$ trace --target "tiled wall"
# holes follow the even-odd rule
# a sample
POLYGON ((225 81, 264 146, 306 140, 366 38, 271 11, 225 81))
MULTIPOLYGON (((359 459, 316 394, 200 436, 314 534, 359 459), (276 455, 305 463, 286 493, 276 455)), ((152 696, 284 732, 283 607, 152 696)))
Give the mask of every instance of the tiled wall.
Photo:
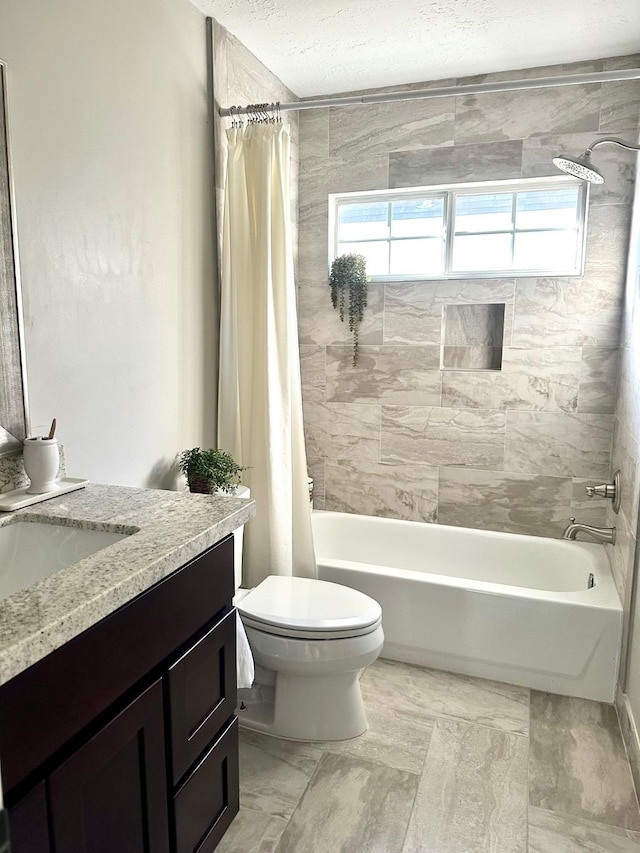
MULTIPOLYGON (((591 502, 584 496, 584 483, 609 477, 613 431, 622 297, 634 174, 632 155, 603 146, 596 156, 608 182, 591 193, 586 269, 584 277, 502 279, 370 284, 358 368, 352 368, 349 332, 331 307, 327 282, 327 193, 465 181, 557 175, 550 161, 556 152, 580 152, 597 136, 627 133, 638 125, 640 90, 635 81, 307 111, 300 114, 299 313, 307 453, 319 508, 545 535, 560 535, 570 515, 591 523, 604 523, 605 502, 591 502), (442 373, 438 367, 443 305, 505 302, 505 350, 501 373, 442 373)), ((633 57, 483 76, 476 81, 597 71, 636 65, 633 57)))
MULTIPOLYGON (((616 516, 609 508, 608 523, 617 527, 617 540, 615 546, 607 546, 620 596, 624 606, 624 633, 620 679, 621 688, 618 703, 623 732, 637 788, 640 792, 640 742, 637 728, 640 724, 640 597, 638 589, 637 539, 640 484, 640 191, 636 188, 625 295, 621 348, 620 377, 615 418, 612 470, 620 469, 622 474, 622 501, 620 513, 616 516)), ((630 141, 638 141, 638 128, 624 137, 630 141)))
MULTIPOLYGON (((221 247, 223 220, 226 153, 226 129, 231 126, 230 119, 219 117, 218 107, 241 106, 265 102, 291 102, 299 99, 231 33, 214 20, 213 25, 213 80, 215 116, 215 160, 216 212, 219 256, 221 257, 221 247)), ((291 189, 292 235, 294 249, 297 245, 298 194, 298 117, 296 112, 283 113, 283 120, 289 130, 291 139, 291 189)))

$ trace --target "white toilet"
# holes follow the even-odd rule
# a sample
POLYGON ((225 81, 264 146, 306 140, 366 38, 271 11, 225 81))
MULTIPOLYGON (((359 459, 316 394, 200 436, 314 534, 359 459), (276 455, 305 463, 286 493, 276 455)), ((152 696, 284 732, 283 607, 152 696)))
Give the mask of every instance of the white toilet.
POLYGON ((256 664, 256 683, 250 691, 240 691, 246 709, 239 718, 245 727, 286 738, 317 741, 350 739, 364 733, 367 727, 359 682, 359 672, 377 658, 383 646, 382 614, 380 605, 369 596, 341 585, 312 579, 270 576, 237 603, 256 664))
MULTIPOLYGON (((256 664, 256 676, 253 688, 239 690, 240 722, 244 727, 288 739, 317 741, 344 740, 365 733, 367 725, 359 682, 360 671, 375 661, 384 645, 381 605, 367 595, 342 585, 313 579, 269 576, 252 591, 239 590, 236 602, 256 664)), ((236 537, 236 588, 238 592, 240 576, 238 564, 241 553, 241 537, 236 537)))

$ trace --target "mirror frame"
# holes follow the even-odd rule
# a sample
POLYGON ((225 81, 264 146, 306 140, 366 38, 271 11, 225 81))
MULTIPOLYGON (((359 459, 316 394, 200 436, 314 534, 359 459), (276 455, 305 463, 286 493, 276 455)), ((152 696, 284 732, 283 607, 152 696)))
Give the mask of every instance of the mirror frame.
POLYGON ((0 457, 20 452, 22 440, 29 434, 29 414, 28 410, 21 279, 19 267, 14 185, 10 151, 10 140, 7 99, 7 64, 0 59, 0 380, 0 457))

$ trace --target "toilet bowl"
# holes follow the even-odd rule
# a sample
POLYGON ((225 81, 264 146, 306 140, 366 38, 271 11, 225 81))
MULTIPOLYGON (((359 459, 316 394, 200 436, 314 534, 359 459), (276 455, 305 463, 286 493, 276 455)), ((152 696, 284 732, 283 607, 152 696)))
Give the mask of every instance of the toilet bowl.
POLYGON ((256 662, 256 682, 251 689, 238 691, 243 709, 239 720, 244 727, 289 739, 319 741, 350 739, 365 732, 367 725, 359 683, 359 672, 378 657, 383 645, 382 612, 379 604, 363 593, 338 584, 313 579, 271 576, 236 602, 256 662))

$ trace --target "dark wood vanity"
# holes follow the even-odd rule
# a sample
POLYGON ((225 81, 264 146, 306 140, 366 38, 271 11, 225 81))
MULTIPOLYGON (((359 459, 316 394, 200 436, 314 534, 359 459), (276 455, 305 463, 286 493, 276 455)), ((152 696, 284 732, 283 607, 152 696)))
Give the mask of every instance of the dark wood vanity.
POLYGON ((211 853, 238 811, 238 751, 236 707, 235 614, 233 607, 233 536, 229 536, 0 687, 0 753, 5 801, 8 805, 13 853, 211 853))

